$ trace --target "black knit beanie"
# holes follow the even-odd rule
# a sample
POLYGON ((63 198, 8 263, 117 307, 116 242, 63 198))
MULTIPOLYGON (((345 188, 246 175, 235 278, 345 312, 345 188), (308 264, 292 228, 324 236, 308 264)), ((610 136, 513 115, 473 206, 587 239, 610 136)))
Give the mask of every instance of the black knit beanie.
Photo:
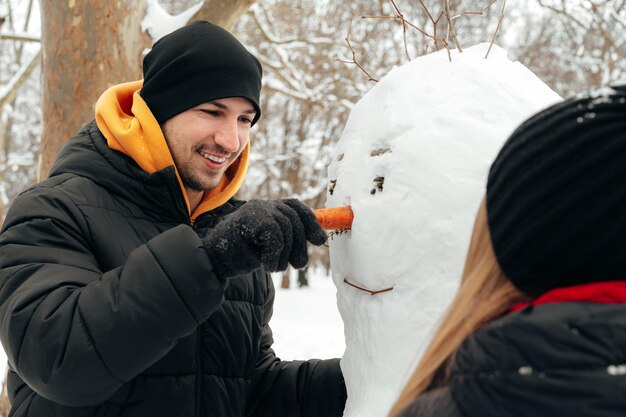
POLYGON ((144 83, 140 93, 159 124, 192 107, 211 100, 233 97, 242 97, 247 99, 255 106, 256 112, 252 125, 256 123, 261 114, 259 105, 260 97, 262 70, 260 63, 234 36, 224 29, 207 21, 196 21, 165 36, 156 42, 151 50, 144 58, 143 65, 144 83))
POLYGON ((486 194, 488 223, 496 256, 503 271, 517 288, 529 295, 536 296, 554 288, 601 281, 626 280, 626 85, 599 90, 561 102, 537 114, 522 124, 511 136, 501 150, 490 170, 486 194))

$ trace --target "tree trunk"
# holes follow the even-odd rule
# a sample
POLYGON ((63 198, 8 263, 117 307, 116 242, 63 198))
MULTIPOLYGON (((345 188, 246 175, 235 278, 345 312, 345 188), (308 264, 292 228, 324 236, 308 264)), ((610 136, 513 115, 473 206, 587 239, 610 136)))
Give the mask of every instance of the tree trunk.
POLYGON ((94 118, 94 105, 100 94, 111 85, 141 78, 141 56, 143 49, 150 46, 149 38, 141 32, 140 23, 145 14, 145 5, 143 0, 112 2, 105 0, 40 1, 42 24, 42 48, 43 52, 42 71, 42 144, 39 157, 38 180, 44 179, 47 175, 59 149, 85 123, 94 118))
POLYGON ((289 289, 290 287, 290 268, 288 267, 283 273, 281 283, 281 288, 285 289, 289 289))
POLYGON ((308 266, 304 268, 299 270, 298 271, 298 286, 301 287, 308 287, 308 277, 307 279, 308 266))
POLYGON ((0 395, 0 416, 3 417, 7 417, 10 411, 10 402, 8 396, 6 377, 6 373, 5 372, 4 378, 5 378, 0 395))
POLYGON ((257 0, 210 0, 205 2, 203 6, 189 21, 200 20, 207 20, 220 26, 228 30, 232 30, 239 19, 257 0))

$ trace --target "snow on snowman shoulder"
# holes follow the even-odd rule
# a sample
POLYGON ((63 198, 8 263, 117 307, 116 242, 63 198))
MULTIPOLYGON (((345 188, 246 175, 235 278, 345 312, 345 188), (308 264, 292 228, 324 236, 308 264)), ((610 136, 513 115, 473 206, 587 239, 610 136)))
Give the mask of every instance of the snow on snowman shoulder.
POLYGON ((337 290, 337 302, 344 324, 347 349, 340 363, 349 391, 344 417, 385 417, 427 344, 440 316, 447 307, 460 279, 474 219, 481 200, 489 166, 508 135, 526 118, 541 109, 560 100, 559 96, 523 65, 509 60, 505 51, 495 46, 488 59, 484 58, 489 44, 479 44, 460 53, 454 50, 450 61, 446 50, 420 57, 391 71, 362 98, 353 109, 336 150, 336 155, 328 170, 330 188, 326 207, 351 205, 354 215, 351 231, 333 236, 330 242, 331 269, 337 290))

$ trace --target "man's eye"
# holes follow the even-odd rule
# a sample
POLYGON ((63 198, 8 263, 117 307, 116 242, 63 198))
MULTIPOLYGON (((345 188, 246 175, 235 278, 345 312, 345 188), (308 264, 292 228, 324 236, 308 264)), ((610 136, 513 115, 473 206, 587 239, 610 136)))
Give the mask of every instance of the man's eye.
POLYGON ((252 123, 252 119, 248 117, 241 117, 240 120, 245 123, 250 124, 252 123))
POLYGON ((219 114, 219 112, 215 110, 203 109, 202 108, 202 112, 209 115, 214 116, 220 115, 219 114))

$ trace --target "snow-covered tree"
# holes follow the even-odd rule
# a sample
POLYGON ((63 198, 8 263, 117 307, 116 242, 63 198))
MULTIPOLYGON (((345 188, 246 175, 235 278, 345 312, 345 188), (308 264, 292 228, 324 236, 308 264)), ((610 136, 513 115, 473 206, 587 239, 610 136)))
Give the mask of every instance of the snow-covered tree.
POLYGON ((3 217, 4 210, 18 191, 31 183, 35 175, 35 161, 38 153, 40 126, 39 72, 40 50, 35 2, 31 0, 24 2, 18 7, 16 1, 0 0, 0 16, 3 22, 0 26, 1 33, 0 50, 0 221, 3 217))
POLYGON ((518 59, 561 94, 566 95, 596 86, 614 82, 626 76, 626 0, 578 0, 574 1, 556 0, 533 0, 528 2, 531 7, 517 11, 521 23, 511 44, 518 59))

